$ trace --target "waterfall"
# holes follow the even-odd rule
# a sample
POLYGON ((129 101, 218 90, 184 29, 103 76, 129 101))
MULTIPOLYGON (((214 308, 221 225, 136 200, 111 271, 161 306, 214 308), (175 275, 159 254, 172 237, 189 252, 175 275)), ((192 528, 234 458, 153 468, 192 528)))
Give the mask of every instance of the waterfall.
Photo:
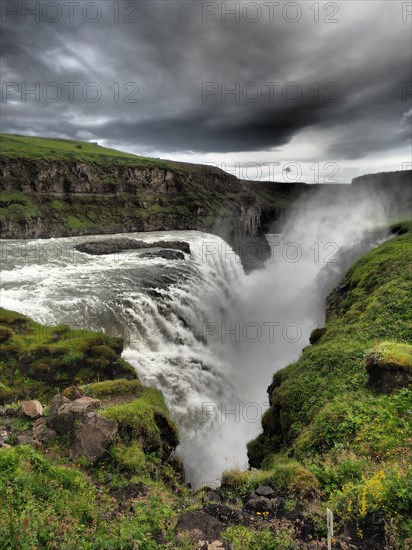
POLYGON ((384 209, 370 201, 337 197, 333 205, 320 195, 301 200, 285 224, 282 233, 268 236, 272 253, 264 268, 245 275, 238 258, 226 243, 216 236, 193 231, 137 233, 127 236, 155 244, 159 240, 183 240, 189 242, 192 253, 183 260, 144 259, 134 250, 106 256, 92 256, 78 252, 72 247, 82 242, 109 238, 103 236, 24 241, 2 241, 1 306, 29 315, 37 321, 47 324, 67 323, 74 328, 85 328, 123 337, 125 341, 123 357, 134 366, 142 382, 162 390, 171 413, 179 428, 181 441, 178 451, 184 462, 187 479, 196 486, 202 483, 215 484, 225 468, 247 466, 246 443, 259 433, 261 417, 268 405, 266 390, 274 372, 296 359, 308 343, 311 331, 324 322, 324 301, 329 291, 339 280, 348 266, 345 260, 350 252, 351 261, 376 244, 377 236, 371 237, 369 231, 384 221, 384 209))

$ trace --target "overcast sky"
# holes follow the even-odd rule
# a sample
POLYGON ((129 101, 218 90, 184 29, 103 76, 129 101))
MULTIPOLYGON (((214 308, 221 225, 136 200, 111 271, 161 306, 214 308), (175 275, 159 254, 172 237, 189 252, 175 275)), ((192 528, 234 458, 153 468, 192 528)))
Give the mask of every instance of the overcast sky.
POLYGON ((18 1, 3 0, 1 4, 2 105, 1 132, 83 139, 143 155, 217 164, 241 177, 278 180, 331 181, 349 182, 353 176, 368 172, 399 170, 411 161, 412 85, 412 2, 399 1, 283 2, 206 2, 186 0, 142 1, 18 1))

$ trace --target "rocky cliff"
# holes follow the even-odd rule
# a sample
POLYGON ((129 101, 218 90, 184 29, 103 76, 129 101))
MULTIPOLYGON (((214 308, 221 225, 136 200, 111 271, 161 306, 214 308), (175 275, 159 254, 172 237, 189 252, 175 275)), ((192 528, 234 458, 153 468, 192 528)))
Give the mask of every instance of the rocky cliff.
POLYGON ((352 185, 355 192, 364 192, 373 197, 384 197, 388 208, 395 214, 410 214, 412 207, 412 170, 401 170, 403 171, 384 172, 372 174, 368 174, 357 177, 352 180, 352 185))
POLYGON ((139 231, 174 230, 200 230, 217 234, 227 241, 241 257, 246 270, 258 266, 266 259, 269 251, 264 235, 271 222, 279 217, 292 200, 305 189, 306 185, 262 184, 244 182, 216 167, 151 159, 124 154, 92 144, 62 140, 48 140, 18 136, 2 136, 0 141, 2 152, 0 163, 0 237, 6 239, 19 238, 43 238, 93 234, 108 234, 139 231))
MULTIPOLYGON (((215 167, 141 157, 102 147, 91 143, 20 136, 2 135, 0 139, 1 156, 0 167, 0 239, 23 239, 165 230, 197 230, 214 233, 226 240, 240 256, 246 271, 261 266, 270 253, 264 235, 293 205, 302 194, 322 191, 334 197, 336 186, 247 181, 241 180, 215 167)), ((370 194, 386 194, 389 202, 406 207, 410 204, 410 184, 412 171, 363 176, 354 180, 352 186, 344 186, 346 192, 366 192, 370 194)))

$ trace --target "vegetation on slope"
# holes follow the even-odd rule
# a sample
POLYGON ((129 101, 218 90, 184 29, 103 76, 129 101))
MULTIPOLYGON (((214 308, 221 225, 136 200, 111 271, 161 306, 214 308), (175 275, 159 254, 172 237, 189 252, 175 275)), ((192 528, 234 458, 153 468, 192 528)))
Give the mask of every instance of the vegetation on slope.
POLYGON ((87 162, 105 164, 125 164, 141 168, 162 168, 167 169, 180 167, 184 168, 184 163, 177 163, 170 161, 159 159, 140 156, 101 146, 96 143, 64 139, 35 137, 7 134, 0 134, 0 151, 3 158, 48 161, 53 161, 74 160, 87 163, 87 162))
POLYGON ((160 548, 158 537, 172 548, 176 546, 171 520, 188 492, 181 484, 182 472, 180 462, 172 455, 178 441, 177 429, 170 419, 160 391, 142 385, 136 377, 134 369, 120 358, 122 343, 120 339, 86 331, 72 330, 65 326, 46 327, 32 321, 23 315, 0 309, 1 358, 0 374, 0 548, 28 550, 33 548, 68 549, 160 548), (69 432, 30 447, 21 440, 34 426, 32 420, 20 412, 19 399, 30 397, 40 399, 46 406, 44 413, 45 419, 52 413, 48 405, 51 396, 60 390, 70 398, 76 390, 100 399, 102 415, 117 421, 119 428, 116 437, 104 459, 94 465, 84 458, 74 460, 70 452, 73 436, 69 432), (8 433, 6 446, 2 443, 1 434, 8 433))
MULTIPOLYGON (((245 474, 249 487, 258 475, 268 480, 275 479, 286 458, 307 472, 306 479, 312 480, 308 490, 312 492, 312 508, 324 510, 326 505, 334 511, 339 531, 348 530, 366 547, 407 548, 412 540, 412 462, 411 458, 412 410, 411 370, 412 366, 411 325, 411 272, 412 234, 410 222, 396 228, 401 234, 383 244, 360 259, 349 271, 340 285, 328 299, 328 317, 326 327, 312 339, 313 345, 305 349, 299 360, 274 375, 273 384, 269 387, 270 407, 262 418, 263 433, 248 446, 250 464, 263 470, 245 474), (368 377, 366 367, 372 360, 385 367, 410 373, 402 379, 404 387, 395 387, 386 395, 368 377)), ((285 496, 290 499, 296 498, 291 487, 286 487, 285 496)))
POLYGON ((51 327, 42 325, 33 321, 21 314, 0 308, 0 343, 2 353, 0 363, 0 402, 11 402, 17 399, 30 398, 50 398, 53 394, 66 387, 99 380, 120 377, 132 378, 136 376, 133 368, 120 358, 123 345, 122 340, 82 329, 76 330, 64 325, 51 327))

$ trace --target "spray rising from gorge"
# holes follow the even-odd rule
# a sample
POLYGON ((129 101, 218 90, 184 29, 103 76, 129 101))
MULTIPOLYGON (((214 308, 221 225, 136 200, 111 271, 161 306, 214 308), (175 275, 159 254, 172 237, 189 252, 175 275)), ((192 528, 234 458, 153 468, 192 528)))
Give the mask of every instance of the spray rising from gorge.
MULTIPOLYGON (((2 250, 6 251, 5 268, 2 277, 2 306, 24 313, 43 323, 66 323, 72 326, 104 331, 125 338, 124 356, 136 369, 143 382, 161 389, 181 434, 180 454, 184 462, 187 478, 196 486, 202 483, 216 483, 223 470, 234 465, 242 467, 247 465, 246 443, 260 432, 260 417, 267 406, 266 389, 274 372, 294 360, 308 343, 311 331, 324 322, 324 301, 328 293, 355 259, 384 236, 372 230, 384 222, 385 212, 381 203, 342 192, 332 203, 320 193, 308 199, 302 198, 286 221, 280 234, 270 235, 271 255, 264 268, 245 276, 238 257, 219 237, 197 232, 182 232, 131 234, 130 237, 154 243, 159 240, 186 240, 190 245, 193 254, 180 261, 142 259, 136 252, 125 251, 115 256, 90 256, 74 250, 74 246, 91 238, 78 237, 28 242, 28 249, 46 251, 42 254, 22 254, 22 243, 7 241, 2 250)), ((106 237, 92 237, 97 241, 106 237)))

